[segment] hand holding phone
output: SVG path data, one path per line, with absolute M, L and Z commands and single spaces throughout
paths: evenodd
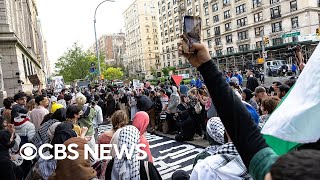
M 184 18 L 184 22 L 183 33 L 186 38 L 184 39 L 186 43 L 183 46 L 183 52 L 185 53 L 189 53 L 191 49 L 193 43 L 200 43 L 201 39 L 201 18 L 197 16 L 185 16 Z

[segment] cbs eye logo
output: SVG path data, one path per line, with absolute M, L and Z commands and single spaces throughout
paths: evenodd
M 37 155 L 37 150 L 36 146 L 30 143 L 27 143 L 23 145 L 20 149 L 20 156 L 25 160 L 33 160 Z

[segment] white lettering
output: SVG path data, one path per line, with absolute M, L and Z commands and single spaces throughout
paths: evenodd
M 99 156 L 99 152 L 98 150 L 99 148 L 97 144 L 95 144 L 94 149 L 93 151 L 90 146 L 87 144 L 84 145 L 84 150 L 85 152 L 84 157 L 86 160 L 90 159 L 89 154 L 89 152 L 92 158 L 93 156 L 93 159 L 97 160 Z
M 112 144 L 100 144 L 100 159 L 103 160 L 110 160 L 112 159 L 111 152 Z
M 53 158 L 53 155 L 45 156 L 43 153 L 43 149 L 47 147 L 48 148 L 52 149 L 53 147 L 53 145 L 49 144 L 44 144 L 39 147 L 39 151 L 38 152 L 40 157 L 45 160 L 49 160 Z
M 63 144 L 55 144 L 54 149 L 54 156 L 56 160 L 62 160 L 66 158 L 67 157 L 67 153 L 65 152 L 66 150 L 66 146 Z M 62 154 L 62 156 L 59 156 L 59 154 Z
M 68 159 L 72 160 L 76 160 L 79 156 L 79 154 L 76 150 L 72 149 L 73 147 L 76 148 L 79 146 L 76 144 L 69 144 L 68 149 L 69 152 L 73 154 L 74 154 L 74 156 L 70 155 L 68 155 Z
M 136 149 L 138 153 L 137 160 L 145 160 L 148 156 L 146 152 L 147 151 L 145 151 L 140 148 L 144 148 L 147 146 L 144 144 L 138 144 L 136 147 Z

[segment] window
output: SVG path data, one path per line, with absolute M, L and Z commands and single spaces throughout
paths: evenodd
M 162 7 L 162 12 L 165 12 L 165 6 Z
M 165 36 L 168 35 L 168 30 L 165 30 L 165 34 L 164 32 Z
M 206 19 L 206 26 L 209 26 L 209 19 Z
M 255 36 L 262 36 L 263 26 L 259 27 L 258 27 L 254 29 L 255 31 Z
M 214 12 L 218 11 L 218 4 L 216 3 L 212 5 L 212 12 Z
M 275 3 L 280 2 L 280 0 L 270 0 L 270 4 L 274 4 Z
M 234 48 L 232 47 L 227 47 L 227 54 L 233 53 L 234 52 Z
M 227 44 L 232 43 L 232 35 L 230 34 L 231 35 L 226 35 L 226 42 Z
M 207 37 L 210 37 L 211 36 L 210 29 L 207 29 Z
M 168 27 L 167 26 L 167 22 L 164 23 L 164 28 Z
M 217 46 L 221 45 L 221 38 L 216 38 L 215 41 L 215 45 L 217 45 Z
M 262 48 L 262 41 L 257 41 L 256 44 L 256 48 Z
M 220 26 L 216 27 L 214 29 L 215 35 L 220 35 Z
M 24 67 L 25 78 L 27 78 L 28 74 L 27 71 L 26 60 L 24 54 L 22 54 L 23 63 Z
M 270 24 L 272 25 L 272 32 L 277 32 L 282 31 L 282 22 L 281 21 L 279 22 L 274 23 Z
M 170 18 L 171 14 L 171 11 L 172 10 L 168 11 L 168 15 Z
M 191 7 L 188 11 L 188 15 L 192 15 L 192 9 Z
M 208 47 L 211 48 L 212 47 L 212 43 L 211 40 L 208 40 Z
M 295 17 L 291 19 L 292 28 L 298 28 L 299 27 L 298 18 L 299 17 Z
M 169 22 L 170 25 L 172 25 L 172 19 L 170 19 Z
M 228 11 L 224 11 L 224 19 L 230 18 L 230 10 L 226 10 Z
M 167 54 L 167 59 L 170 59 L 170 54 Z
M 240 27 L 247 25 L 248 22 L 247 17 L 243 17 L 245 18 L 238 19 L 237 22 L 237 26 Z
M 281 38 L 276 38 L 272 39 L 273 46 L 274 45 L 279 45 L 283 44 L 283 38 L 279 37 Z
M 179 21 L 179 16 L 177 16 L 174 18 L 176 23 L 177 22 Z
M 242 44 L 244 45 L 239 45 L 238 47 L 240 52 L 247 51 L 250 49 L 250 45 L 248 44 Z
M 179 25 L 176 25 L 176 31 L 179 31 Z
M 230 0 L 223 0 L 223 5 L 225 6 L 230 4 Z
M 231 22 L 227 23 L 225 25 L 225 31 L 227 31 L 231 30 Z
M 208 7 L 205 7 L 204 11 L 205 13 L 205 15 L 209 15 L 209 11 Z
M 171 7 L 170 5 L 172 4 L 169 2 L 168 3 L 168 9 L 172 8 Z
M 170 33 L 173 33 L 173 31 L 174 33 L 173 28 L 168 29 L 170 30 Z
M 252 0 L 253 6 L 253 8 L 256 8 L 261 6 L 262 5 L 261 1 L 263 0 Z
M 191 0 L 187 0 L 187 4 L 190 5 L 191 4 Z
M 175 5 L 177 1 L 178 0 L 173 0 L 173 5 Z
M 216 55 L 219 56 L 223 55 L 222 54 L 222 49 L 217 49 L 216 51 Z
M 177 13 L 178 12 L 178 8 L 176 6 L 174 9 L 174 13 Z
M 239 40 L 243 40 L 248 39 L 248 31 L 241 31 L 243 32 L 238 32 L 238 38 Z
M 246 7 L 245 4 L 243 4 L 236 7 L 236 14 L 240 14 L 246 11 Z
M 263 20 L 262 13 L 263 12 L 259 12 L 259 13 L 254 14 L 254 22 L 259 22 Z
M 278 6 L 270 9 L 271 13 L 271 19 L 273 19 L 281 17 L 280 6 Z
M 292 11 L 296 11 L 297 9 L 297 1 L 295 0 L 291 1 L 290 2 L 290 9 L 291 13 Z
M 213 15 L 213 23 L 219 22 L 219 15 L 215 15 L 214 17 Z
M 200 11 L 199 10 L 199 6 L 197 4 L 196 6 L 196 12 Z

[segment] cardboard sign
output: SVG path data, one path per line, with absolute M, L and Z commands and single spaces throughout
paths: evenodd
M 40 85 L 40 80 L 37 75 L 37 74 L 33 75 L 28 76 L 30 82 L 34 85 Z

